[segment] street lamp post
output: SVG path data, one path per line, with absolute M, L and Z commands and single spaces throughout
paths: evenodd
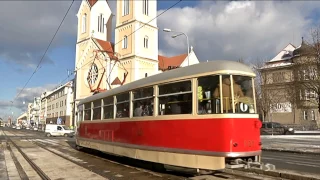
M 185 33 L 181 32 L 172 31 L 171 29 L 166 28 L 162 30 L 165 32 L 174 32 L 179 33 L 181 34 L 173 35 L 172 38 L 175 38 L 181 35 L 185 35 L 187 40 L 187 47 L 188 49 L 187 51 L 188 55 L 187 53 L 188 61 L 188 67 L 189 65 L 189 53 L 190 55 L 189 41 L 188 37 Z

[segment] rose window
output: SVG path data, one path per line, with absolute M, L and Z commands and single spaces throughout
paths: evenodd
M 92 85 L 94 85 L 96 81 L 98 78 L 98 68 L 96 64 L 94 64 L 90 67 L 87 79 L 89 84 Z

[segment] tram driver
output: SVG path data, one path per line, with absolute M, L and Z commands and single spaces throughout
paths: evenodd
M 228 113 L 232 113 L 232 104 L 231 87 L 231 82 L 229 77 L 225 77 L 222 81 L 222 87 L 223 105 L 223 111 Z M 234 99 L 235 98 L 243 97 L 244 95 L 240 86 L 235 82 L 233 82 Z M 219 98 L 220 96 L 220 86 L 218 85 L 214 92 L 214 96 L 215 98 Z

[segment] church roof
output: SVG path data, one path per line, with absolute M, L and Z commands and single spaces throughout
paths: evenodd
M 99 0 L 87 0 L 91 7 Z
M 98 0 L 87 0 L 87 1 L 89 4 L 91 8 L 97 1 L 98 3 Z M 106 0 L 107 4 L 109 2 Z
M 104 41 L 99 39 L 93 38 L 99 45 L 102 49 L 101 50 L 105 51 L 109 56 L 112 59 L 119 59 L 115 56 L 114 51 L 114 44 L 108 41 Z
M 179 67 L 187 57 L 187 54 L 182 54 L 180 55 L 179 55 L 171 57 L 167 57 L 159 55 L 158 56 L 159 70 L 164 70 L 168 69 L 169 66 Z

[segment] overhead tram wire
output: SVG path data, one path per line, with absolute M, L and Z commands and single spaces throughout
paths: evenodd
M 63 19 L 60 24 L 49 45 L 46 50 L 40 61 L 35 70 L 30 77 L 22 89 L 14 99 L 13 101 L 17 98 L 18 98 L 21 93 L 25 88 L 33 76 L 39 68 L 40 65 L 43 60 L 44 57 L 49 48 L 53 41 L 63 22 L 68 13 L 72 6 L 74 2 L 74 0 L 73 0 Z M 183 0 L 178 0 L 177 2 L 152 19 L 146 23 L 142 24 L 144 25 L 140 27 L 134 31 L 130 34 L 127 36 L 131 36 L 132 35 L 143 27 L 147 24 L 148 24 L 159 17 L 166 12 L 174 7 L 182 1 Z M 94 60 L 92 60 L 87 63 L 83 65 L 79 68 L 76 69 L 76 71 L 81 69 L 85 66 L 93 61 Z M 116 45 L 122 42 L 123 40 L 122 38 L 120 41 L 115 44 Z M 108 48 L 107 51 L 112 49 Z M 12 106 L 11 104 L 10 111 Z M 63 80 L 64 82 L 67 78 L 64 80 Z
M 45 51 L 39 62 L 37 66 L 30 77 L 29 78 L 22 89 L 20 91 L 16 97 L 12 100 L 12 104 L 10 106 L 9 112 L 11 111 L 13 104 L 14 100 L 17 99 L 22 92 L 30 81 L 34 75 L 37 71 L 37 70 L 41 68 L 40 65 L 44 58 L 53 41 L 57 34 L 60 29 L 61 26 L 69 12 L 74 2 L 74 0 L 73 0 L 70 5 L 62 20 L 59 25 L 54 35 Z
M 37 70 L 41 68 L 40 65 L 44 58 L 53 41 L 57 34 L 60 29 L 61 26 L 69 12 L 74 2 L 74 0 L 73 0 L 68 9 L 63 18 L 54 35 L 45 51 L 37 66 L 32 74 L 22 89 L 14 99 L 18 98 L 19 96 L 25 88 L 30 81 L 33 76 L 37 71 Z
M 48 46 L 40 60 L 37 66 L 30 77 L 29 78 L 22 89 L 20 91 L 16 97 L 11 101 L 9 102 L 12 102 L 10 106 L 9 112 L 11 112 L 11 111 L 13 104 L 14 100 L 17 99 L 22 92 L 30 81 L 34 75 L 37 71 L 37 70 L 41 68 L 40 65 L 44 58 L 54 39 L 60 29 L 61 26 L 69 12 L 74 2 L 74 0 L 73 0 L 70 5 L 62 20 L 57 29 L 55 33 Z
M 159 17 L 166 12 L 174 7 L 182 1 L 183 0 L 179 0 L 174 4 L 172 5 L 168 8 L 146 23 L 145 23 L 140 27 L 128 35 L 126 36 L 128 37 L 132 35 L 143 27 Z M 86 63 L 80 67 L 75 70 L 76 71 L 80 70 L 81 69 L 85 66 L 94 61 L 95 60 L 90 60 L 90 61 Z M 115 45 L 116 45 L 122 42 L 123 40 L 122 38 L 121 40 L 114 44 Z M 105 51 L 113 50 L 110 48 L 106 50 Z

